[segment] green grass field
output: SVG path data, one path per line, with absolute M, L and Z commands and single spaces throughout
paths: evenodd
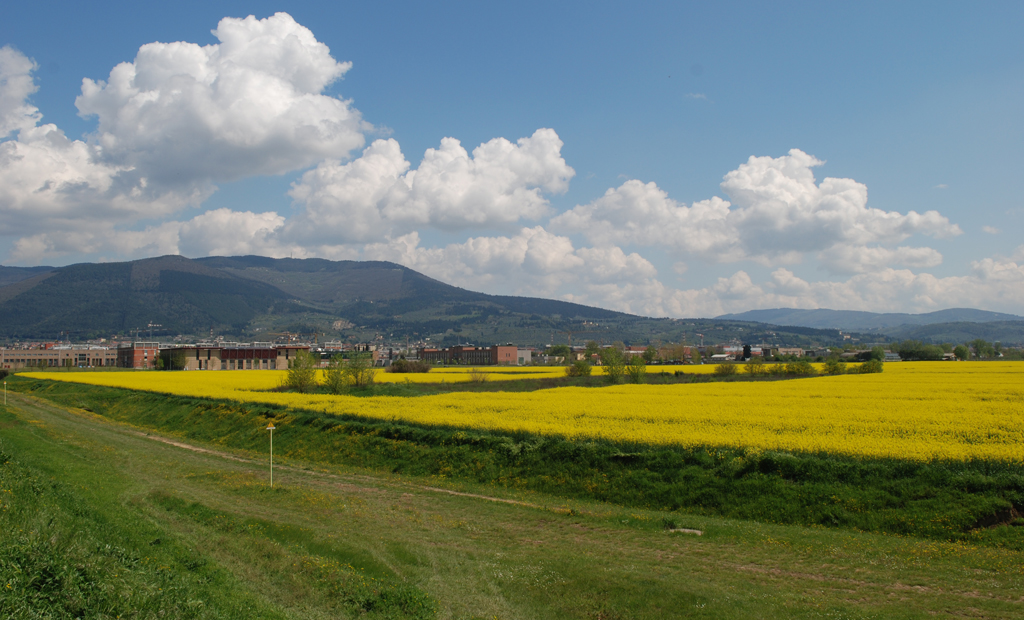
M 275 488 L 269 488 L 266 452 L 174 438 L 175 446 L 152 430 L 14 393 L 0 415 L 0 617 L 278 618 L 885 618 L 950 617 L 1019 618 L 1024 612 L 1024 554 L 1011 548 L 811 527 L 789 526 L 634 508 L 442 477 L 401 475 L 348 465 L 312 463 L 292 455 L 275 473 Z M 665 525 L 701 530 L 703 535 L 669 532 Z
M 622 506 L 789 524 L 815 525 L 992 545 L 1024 551 L 1024 527 L 1018 511 L 1024 506 L 1024 468 L 1017 464 L 982 461 L 927 462 L 788 452 L 750 451 L 739 448 L 649 446 L 454 427 L 423 426 L 401 421 L 336 415 L 272 405 L 168 395 L 114 388 L 18 377 L 10 382 L 10 389 L 188 440 L 243 451 L 264 449 L 267 439 L 264 429 L 271 420 L 278 428 L 278 456 L 324 466 L 356 466 L 380 472 L 425 477 L 453 484 L 493 485 L 520 493 L 539 492 L 579 501 L 604 501 Z

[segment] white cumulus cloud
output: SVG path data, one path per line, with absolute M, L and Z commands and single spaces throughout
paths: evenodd
M 387 241 L 366 246 L 362 254 L 365 258 L 398 262 L 436 278 L 473 289 L 503 294 L 527 295 L 596 302 L 599 298 L 605 306 L 644 311 L 638 306 L 630 306 L 627 299 L 624 306 L 606 296 L 619 297 L 620 284 L 626 282 L 647 282 L 656 275 L 656 270 L 650 262 L 636 253 L 627 253 L 616 247 L 607 248 L 575 247 L 569 238 L 550 233 L 540 226 L 524 228 L 512 236 L 478 237 L 441 247 L 421 247 L 419 235 L 415 232 Z
M 289 193 L 300 207 L 296 214 L 288 221 L 283 232 L 284 236 L 313 243 L 345 243 L 380 240 L 390 232 L 392 225 L 384 212 L 393 189 L 402 179 L 410 164 L 405 160 L 397 140 L 376 140 L 357 158 L 345 164 L 333 159 L 322 162 L 316 168 L 305 173 L 299 182 L 294 185 Z
M 16 131 L 33 127 L 40 121 L 41 115 L 37 108 L 28 102 L 28 98 L 38 90 L 31 73 L 37 68 L 34 62 L 9 46 L 0 47 L 0 139 Z
M 179 252 L 186 255 L 194 256 L 211 255 L 230 256 L 254 254 L 268 255 L 277 254 L 281 256 L 281 252 L 273 252 L 273 244 L 268 242 L 268 237 L 283 225 L 285 218 L 273 212 L 258 213 L 233 211 L 229 209 L 223 208 L 206 212 L 182 224 L 179 230 Z
M 326 157 L 342 157 L 363 145 L 365 124 L 349 102 L 321 93 L 327 86 L 344 75 L 352 65 L 332 59 L 329 48 L 284 12 L 261 20 L 224 18 L 212 32 L 221 43 L 205 46 L 184 42 L 145 44 L 133 60 L 113 67 L 106 82 L 85 79 L 76 104 L 82 116 L 98 118 L 98 128 L 93 138 L 103 161 L 132 168 L 151 182 L 162 186 L 223 181 L 261 174 L 279 174 L 306 167 Z
M 706 260 L 725 262 L 753 260 L 765 265 L 798 263 L 807 252 L 821 253 L 822 263 L 834 272 L 855 272 L 883 260 L 911 266 L 934 265 L 939 257 L 936 251 L 925 248 L 890 248 L 917 233 L 943 238 L 961 234 L 959 227 L 937 212 L 900 214 L 867 207 L 867 187 L 851 179 L 826 178 L 818 185 L 811 169 L 824 163 L 796 148 L 783 157 L 751 157 L 747 162 L 725 176 L 721 186 L 729 201 L 716 197 L 687 206 L 672 199 L 655 184 L 629 180 L 593 202 L 575 208 L 551 220 L 553 230 L 582 233 L 593 242 L 667 247 L 678 253 L 694 254 Z M 842 253 L 851 255 L 861 250 L 867 255 L 846 266 L 834 259 Z
M 901 246 L 893 248 L 877 246 L 859 246 L 843 244 L 838 244 L 818 253 L 817 258 L 831 273 L 846 274 L 873 272 L 895 265 L 899 265 L 912 268 L 930 268 L 940 265 L 943 260 L 941 253 L 931 247 L 917 247 Z
M 395 140 L 378 140 L 365 150 L 361 157 L 344 164 L 336 160 L 327 160 L 305 174 L 290 192 L 299 209 L 282 233 L 287 238 L 304 237 L 319 241 L 330 239 L 340 242 L 369 241 L 404 233 L 424 225 L 447 230 L 510 225 L 522 220 L 536 220 L 548 214 L 550 206 L 545 194 L 565 192 L 575 172 L 560 155 L 562 143 L 554 130 L 543 128 L 514 143 L 504 138 L 495 138 L 476 147 L 471 154 L 454 138 L 443 139 L 439 148 L 427 150 L 418 168 L 411 170 Z
M 335 61 L 326 46 L 284 12 L 262 20 L 224 18 L 213 33 L 221 42 L 204 46 L 183 42 L 142 45 L 133 61 L 114 66 L 107 81 L 84 80 L 76 105 L 83 116 L 97 119 L 98 129 L 84 140 L 70 139 L 54 124 L 40 124 L 40 113 L 27 99 L 37 89 L 31 74 L 36 64 L 14 49 L 0 47 L 0 138 L 16 132 L 16 137 L 0 142 L 0 234 L 20 236 L 11 257 L 30 262 L 70 254 L 113 250 L 130 256 L 149 247 L 169 247 L 165 238 L 154 245 L 131 241 L 139 231 L 126 230 L 141 220 L 164 218 L 190 205 L 198 206 L 216 190 L 216 183 L 261 174 L 278 174 L 307 167 L 327 157 L 342 158 L 364 143 L 363 131 L 370 128 L 348 101 L 323 94 L 324 88 L 343 76 L 352 64 Z M 178 225 L 160 228 L 165 236 Z

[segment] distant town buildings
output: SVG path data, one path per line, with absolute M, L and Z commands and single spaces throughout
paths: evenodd
M 27 348 L 0 348 L 0 366 L 4 369 L 17 369 L 31 367 L 47 368 L 72 367 L 112 367 L 118 365 L 118 351 L 114 348 L 92 345 L 68 345 L 47 343 L 38 346 Z
M 159 353 L 162 368 L 188 370 L 266 370 L 287 369 L 290 360 L 294 359 L 299 351 L 311 351 L 310 345 L 275 345 L 271 343 L 232 343 L 186 345 L 161 349 Z
M 513 345 L 496 345 L 489 347 L 480 347 L 465 345 L 460 345 L 442 349 L 430 348 L 421 348 L 418 353 L 420 361 L 435 364 L 497 365 L 517 365 L 522 356 L 519 349 Z
M 488 346 L 463 344 L 444 348 L 424 346 L 425 342 L 413 343 L 387 343 L 381 337 L 370 343 L 351 343 L 337 340 L 319 343 L 300 343 L 291 338 L 281 342 L 228 342 L 220 339 L 194 344 L 173 344 L 141 340 L 117 343 L 100 340 L 85 344 L 53 343 L 33 343 L 0 348 L 0 368 L 11 370 L 30 368 L 51 369 L 67 367 L 186 370 L 286 370 L 301 350 L 319 356 L 321 367 L 326 367 L 334 356 L 369 355 L 374 366 L 387 367 L 399 359 L 419 360 L 433 365 L 508 366 L 563 364 L 572 361 L 588 359 L 588 348 L 578 345 L 558 352 L 509 344 Z M 748 356 L 769 359 L 809 358 L 816 361 L 836 354 L 845 359 L 865 356 L 870 350 L 787 347 L 763 344 L 741 345 L 734 343 L 691 347 L 683 344 L 670 344 L 657 347 L 631 345 L 623 347 L 623 355 L 629 358 L 655 354 L 652 363 L 719 363 L 744 359 Z M 899 361 L 899 354 L 885 350 L 885 361 Z M 590 359 L 592 363 L 601 364 L 598 354 Z M 950 352 L 943 357 L 953 359 Z
M 160 344 L 157 342 L 133 342 L 126 345 L 119 346 L 116 350 L 117 366 L 121 368 L 129 368 L 152 369 L 157 367 L 158 361 Z
M 273 345 L 269 343 L 228 343 L 189 345 L 167 345 L 156 342 L 135 341 L 118 346 L 45 344 L 23 347 L 0 348 L 0 368 L 11 370 L 29 368 L 51 369 L 65 367 L 95 368 L 100 367 L 115 367 L 133 369 L 234 370 L 287 368 L 288 361 L 300 350 L 310 351 L 310 345 Z

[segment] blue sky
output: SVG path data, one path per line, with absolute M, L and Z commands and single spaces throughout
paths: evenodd
M 5 9 L 0 46 L 6 46 L 0 183 L 0 261 L 7 265 L 129 259 L 175 252 L 191 256 L 232 253 L 394 260 L 453 284 L 494 293 L 541 295 L 658 316 L 708 316 L 760 307 L 788 306 L 920 312 L 959 305 L 1024 312 L 1024 203 L 1015 183 L 1023 164 L 1024 60 L 1020 3 L 715 3 L 647 3 L 638 8 L 609 3 L 301 3 L 105 3 L 101 6 L 38 2 Z M 148 64 L 135 60 L 142 46 L 156 42 L 225 45 L 212 31 L 222 19 L 248 17 L 236 30 L 258 42 L 226 60 L 208 54 L 200 73 L 218 77 L 180 102 L 178 75 L 196 69 L 169 47 L 155 51 Z M 136 62 L 131 95 L 102 84 L 85 97 L 81 80 L 108 81 L 115 65 Z M 247 85 L 279 79 L 278 90 L 227 92 L 225 76 L 241 62 Z M 309 31 L 301 53 L 262 54 L 297 29 Z M 55 145 L 47 123 L 62 131 L 68 142 Z M 457 138 L 465 152 L 440 147 L 444 138 Z M 250 124 L 229 118 L 244 103 Z M 281 132 L 249 140 L 269 125 Z M 494 147 L 481 157 L 473 150 L 486 142 Z M 438 149 L 424 166 L 426 149 Z

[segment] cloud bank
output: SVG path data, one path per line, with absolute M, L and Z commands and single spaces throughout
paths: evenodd
M 364 144 L 363 132 L 370 128 L 348 102 L 321 93 L 352 66 L 333 60 L 327 47 L 284 12 L 261 20 L 224 18 L 213 32 L 221 43 L 203 47 L 190 43 L 151 43 L 140 48 L 134 61 L 115 66 L 106 81 L 83 80 L 81 95 L 75 101 L 81 115 L 98 121 L 97 131 L 81 140 L 71 140 L 54 124 L 40 124 L 41 116 L 26 98 L 36 90 L 30 74 L 35 64 L 16 51 L 5 47 L 0 54 L 0 112 L 5 136 L 16 133 L 16 138 L 0 143 L 0 233 L 19 235 L 41 230 L 18 243 L 14 258 L 50 257 L 54 251 L 89 253 L 116 236 L 114 227 L 146 218 L 163 218 L 189 206 L 198 206 L 216 190 L 216 183 L 263 174 L 279 174 L 308 167 L 327 157 L 344 157 Z
M 394 138 L 365 142 L 373 128 L 349 101 L 326 92 L 352 68 L 284 12 L 265 18 L 223 18 L 213 32 L 218 44 L 152 43 L 140 47 L 133 61 L 114 66 L 105 80 L 84 79 L 76 105 L 83 118 L 94 120 L 96 130 L 78 139 L 69 138 L 33 105 L 35 62 L 10 47 L 0 48 L 0 233 L 11 241 L 10 261 L 37 263 L 84 255 L 127 258 L 177 253 L 189 256 L 254 254 L 281 256 L 392 260 L 456 285 L 492 292 L 552 297 L 654 316 L 706 316 L 761 307 L 824 307 L 917 312 L 987 300 L 989 308 L 1014 311 L 1024 303 L 1024 247 L 1011 257 L 986 257 L 966 265 L 962 276 L 939 278 L 924 271 L 944 262 L 934 243 L 962 235 L 961 227 L 938 212 L 886 211 L 869 206 L 867 186 L 847 177 L 816 179 L 813 171 L 825 162 L 796 148 L 778 157 L 753 156 L 723 176 L 720 195 L 684 205 L 654 183 L 631 178 L 587 203 L 559 209 L 552 201 L 567 191 L 576 171 L 562 157 L 563 142 L 554 129 L 544 128 L 514 140 L 497 137 L 471 148 L 448 136 L 412 164 Z M 254 176 L 302 172 L 274 212 L 202 208 L 219 184 Z M 709 285 L 684 289 L 671 285 L 692 274 L 695 266 L 723 275 Z M 795 275 L 800 264 L 818 266 L 826 278 L 814 282 Z M 462 239 L 436 247 L 422 242 L 429 230 Z M 771 274 L 756 282 L 750 271 Z
M 899 214 L 867 207 L 867 187 L 851 179 L 826 178 L 817 185 L 811 168 L 825 163 L 795 148 L 782 158 L 754 157 L 725 176 L 720 188 L 732 202 L 716 197 L 687 206 L 673 200 L 655 184 L 631 180 L 607 191 L 603 197 L 555 217 L 551 222 L 553 229 L 584 234 L 592 243 L 663 246 L 679 254 L 692 254 L 710 262 L 735 262 L 750 260 L 765 265 L 798 263 L 806 253 L 816 253 L 817 261 L 834 273 L 858 273 L 894 264 L 916 267 L 933 267 L 941 262 L 941 254 L 929 248 L 891 247 L 918 233 L 945 239 L 962 233 L 959 227 L 937 212 Z
M 503 138 L 496 138 L 476 147 L 471 156 L 455 138 L 443 138 L 439 148 L 427 150 L 418 169 L 410 170 L 396 140 L 377 140 L 357 159 L 343 165 L 335 160 L 328 160 L 306 173 L 289 193 L 300 208 L 282 231 L 283 238 L 328 243 L 379 241 L 386 237 L 409 232 L 423 226 L 454 231 L 485 227 L 506 226 L 522 220 L 538 220 L 551 212 L 546 194 L 564 192 L 575 173 L 559 154 L 563 143 L 552 129 L 538 129 L 532 136 L 513 143 Z

